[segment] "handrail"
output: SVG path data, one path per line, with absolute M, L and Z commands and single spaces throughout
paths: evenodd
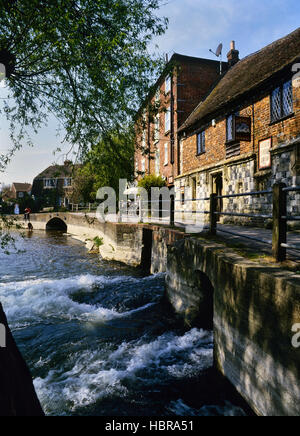
M 264 191 L 254 191 L 245 193 L 235 194 L 220 196 L 216 196 L 217 199 L 234 198 L 238 197 L 253 196 L 263 195 L 268 194 L 272 194 L 273 191 L 271 190 L 266 190 Z

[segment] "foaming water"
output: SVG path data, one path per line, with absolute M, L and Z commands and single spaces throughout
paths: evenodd
M 234 415 L 243 414 L 242 410 L 232 403 L 215 380 L 215 375 L 211 368 L 213 363 L 213 338 L 211 332 L 197 329 L 185 330 L 163 304 L 164 275 L 145 277 L 139 271 L 114 263 L 99 261 L 98 256 L 87 254 L 83 245 L 63 235 L 36 233 L 30 238 L 18 239 L 17 246 L 21 253 L 7 256 L 0 252 L 0 298 L 17 342 L 32 372 L 35 386 L 45 412 L 50 415 L 101 415 L 105 416 L 178 415 Z

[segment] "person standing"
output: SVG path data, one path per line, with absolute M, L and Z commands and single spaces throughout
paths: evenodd
M 30 216 L 31 210 L 30 208 L 26 208 L 24 212 L 24 219 L 26 223 L 27 220 L 30 221 Z

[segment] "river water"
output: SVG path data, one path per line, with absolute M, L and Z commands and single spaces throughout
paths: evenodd
M 36 390 L 46 414 L 51 415 L 145 416 L 213 416 L 224 415 L 237 416 L 246 414 L 238 400 L 212 370 L 213 357 L 213 332 L 196 329 L 184 329 L 162 300 L 164 289 L 164 275 L 144 277 L 141 271 L 115 263 L 100 261 L 97 255 L 88 254 L 83 244 L 63 234 L 36 232 L 23 238 L 16 234 L 18 253 L 13 252 L 8 256 L 0 251 L 0 299 L 17 343 L 32 373 Z

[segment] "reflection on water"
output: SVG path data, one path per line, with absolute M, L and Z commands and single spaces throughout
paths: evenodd
M 213 340 L 211 332 L 195 329 L 185 330 L 163 304 L 164 275 L 145 277 L 138 271 L 120 264 L 100 261 L 96 255 L 88 254 L 82 244 L 65 235 L 53 232 L 47 233 L 35 232 L 17 239 L 17 248 L 25 252 L 8 256 L 0 252 L 0 298 L 19 346 L 32 372 L 37 393 L 47 414 L 58 415 L 151 416 L 172 415 L 190 416 L 203 415 L 244 415 L 243 410 L 237 406 L 212 369 L 213 357 Z

